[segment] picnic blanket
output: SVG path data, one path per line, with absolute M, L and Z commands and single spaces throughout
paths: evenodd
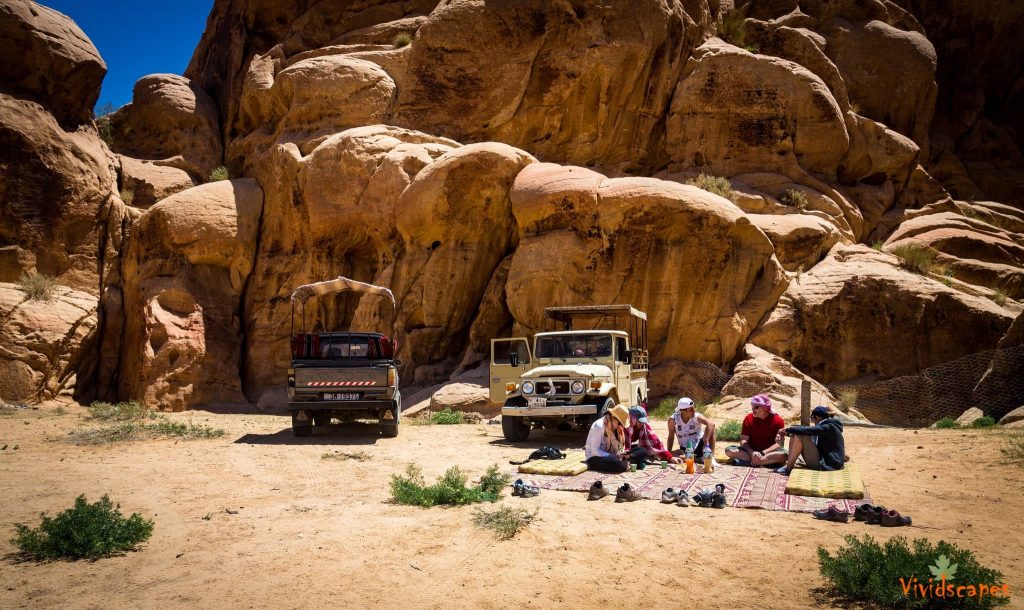
M 529 479 L 522 477 L 526 482 L 547 490 L 558 490 L 586 492 L 594 482 L 599 480 L 612 492 L 626 481 L 639 490 L 643 498 L 658 499 L 666 488 L 682 489 L 690 496 L 705 488 L 713 488 L 718 482 L 725 485 L 727 506 L 782 511 L 809 512 L 834 505 L 841 510 L 853 511 L 858 504 L 871 501 L 866 491 L 862 499 L 837 499 L 788 494 L 786 490 L 788 477 L 776 473 L 770 468 L 752 468 L 721 465 L 711 474 L 698 473 L 687 475 L 684 470 L 673 468 L 662 469 L 657 466 L 649 466 L 643 470 L 618 474 L 608 474 L 589 470 L 577 475 L 532 475 Z
M 842 470 L 834 471 L 822 471 L 796 468 L 791 472 L 786 488 L 786 493 L 792 495 L 861 500 L 865 497 L 865 488 L 857 465 L 853 463 L 847 463 Z
M 587 470 L 587 465 L 585 462 L 585 453 L 581 450 L 570 450 L 565 453 L 566 458 L 557 460 L 534 460 L 518 466 L 518 473 L 552 475 L 578 475 Z

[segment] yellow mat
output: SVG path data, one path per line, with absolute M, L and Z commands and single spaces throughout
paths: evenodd
M 787 483 L 786 493 L 792 495 L 818 497 L 846 499 L 863 499 L 865 492 L 864 484 L 857 465 L 852 463 L 847 463 L 843 469 L 838 471 L 821 471 L 798 468 L 792 470 Z
M 584 461 L 586 456 L 583 451 L 576 450 L 566 451 L 566 458 L 558 460 L 536 460 L 518 466 L 518 472 L 528 474 L 559 475 L 568 475 L 568 476 L 581 474 L 587 470 L 587 465 Z

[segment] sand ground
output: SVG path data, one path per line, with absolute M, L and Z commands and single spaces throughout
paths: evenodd
M 498 541 L 472 524 L 473 507 L 423 509 L 389 504 L 388 477 L 417 462 L 431 481 L 454 463 L 476 477 L 491 464 L 506 465 L 539 445 L 583 446 L 583 433 L 537 433 L 526 446 L 508 446 L 496 425 L 403 426 L 398 439 L 376 438 L 373 427 L 358 424 L 333 428 L 308 439 L 292 439 L 287 416 L 196 412 L 169 415 L 173 419 L 222 428 L 228 433 L 220 439 L 187 441 L 154 440 L 93 447 L 67 445 L 67 432 L 82 424 L 84 409 L 72 404 L 61 416 L 51 404 L 0 418 L 0 502 L 0 608 L 199 607 L 344 607 L 425 608 L 590 607 L 609 604 L 622 607 L 781 608 L 830 607 L 814 590 L 820 586 L 815 547 L 837 548 L 845 534 L 942 538 L 975 551 L 982 562 L 1003 572 L 1015 597 L 1011 607 L 1024 607 L 1024 565 L 1020 517 L 1024 512 L 1024 468 L 1002 463 L 999 432 L 849 429 L 846 443 L 876 501 L 914 517 L 915 527 L 900 530 L 819 522 L 806 514 L 737 509 L 680 508 L 651 501 L 622 504 L 586 501 L 582 493 L 546 492 L 533 499 L 504 496 L 499 504 L 538 508 L 537 521 L 511 540 Z M 53 514 L 69 506 L 79 493 L 93 500 L 106 493 L 121 506 L 156 520 L 154 535 L 138 552 L 93 562 L 18 563 L 10 543 L 14 522 L 37 523 L 41 510 Z M 373 456 L 369 461 L 322 459 L 324 453 L 361 451 Z

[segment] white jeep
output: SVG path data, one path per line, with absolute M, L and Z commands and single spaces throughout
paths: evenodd
M 553 307 L 545 308 L 545 326 L 561 327 L 534 335 L 532 351 L 527 337 L 492 340 L 490 367 L 490 400 L 502 405 L 502 426 L 505 439 L 514 442 L 526 441 L 533 427 L 571 429 L 588 426 L 615 404 L 621 403 L 629 407 L 646 401 L 648 393 L 647 315 L 629 305 Z

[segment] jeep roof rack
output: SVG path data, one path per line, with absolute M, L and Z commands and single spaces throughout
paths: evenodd
M 590 330 L 621 330 L 627 332 L 630 337 L 631 347 L 637 354 L 637 364 L 643 363 L 642 368 L 646 369 L 648 343 L 647 322 L 647 314 L 628 304 L 616 304 L 614 305 L 591 305 L 548 307 L 544 309 L 545 319 L 549 319 L 563 324 L 563 330 L 573 330 L 574 320 L 578 318 L 597 318 Z M 628 315 L 628 324 L 619 323 L 619 319 Z M 610 328 L 601 328 L 605 326 Z

